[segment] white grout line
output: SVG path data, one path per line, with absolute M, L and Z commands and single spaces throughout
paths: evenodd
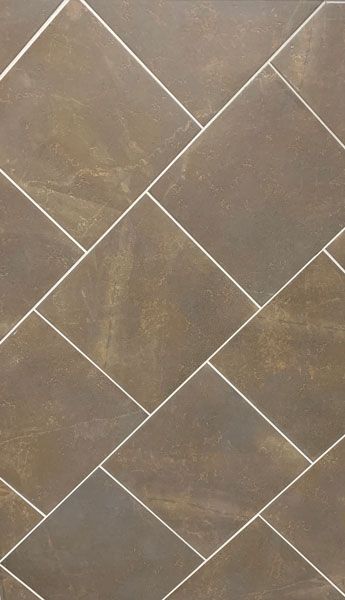
M 6 572 L 24 587 L 32 593 L 38 598 L 41 600 L 45 600 L 42 596 L 37 593 L 34 589 L 30 587 L 22 580 L 16 575 L 6 567 L 4 565 L 0 565 L 0 568 L 4 570 Z M 5 600 L 5 598 L 2 598 L 1 593 L 0 595 L 0 600 Z
M 158 207 L 168 216 L 199 249 L 222 271 L 226 276 L 229 279 L 240 289 L 257 308 L 261 308 L 261 305 L 257 303 L 243 287 L 222 267 L 207 251 L 178 221 L 166 210 L 152 194 L 148 190 L 147 194 Z
M 323 249 L 325 250 L 323 251 L 332 261 L 345 275 L 345 270 L 342 266 L 331 254 L 327 249 Z
M 76 240 L 52 217 L 23 189 L 7 174 L 4 170 L 0 168 L 0 173 L 22 194 L 42 213 L 60 230 L 76 245 L 85 253 L 86 249 Z
M 37 507 L 28 499 L 2 477 L 0 477 L 0 481 L 7 487 L 10 489 L 18 496 L 27 504 L 42 516 L 44 517 L 45 515 L 46 514 Z
M 281 430 L 251 401 L 220 371 L 210 362 L 208 362 L 208 365 L 232 388 L 267 422 L 290 444 L 293 448 L 303 456 L 303 458 L 311 464 L 313 464 L 313 461 L 285 434 Z
M 320 575 L 334 588 L 345 598 L 345 593 L 333 582 L 313 563 L 301 552 L 286 538 L 268 521 L 261 515 L 258 517 L 276 534 L 287 544 L 301 557 Z
M 112 383 L 119 389 L 131 400 L 147 415 L 151 414 L 146 409 L 119 384 L 112 378 L 96 363 L 76 345 L 63 333 L 49 320 L 42 314 L 36 309 L 33 311 L 70 345 L 88 361 L 108 379 Z
M 88 3 L 86 0 L 79 0 L 90 12 L 103 26 L 120 44 L 135 60 L 154 80 L 178 105 L 188 116 L 191 119 L 197 124 L 199 128 L 203 129 L 203 126 L 185 106 L 176 97 L 165 85 L 134 52 L 121 38 L 100 16 Z
M 102 466 L 99 468 L 108 476 L 136 501 L 145 509 L 150 513 L 163 525 L 178 538 L 195 553 L 204 561 L 206 560 L 204 556 L 197 550 L 179 534 L 172 528 L 153 511 L 143 502 L 124 485 L 117 479 L 106 469 Z

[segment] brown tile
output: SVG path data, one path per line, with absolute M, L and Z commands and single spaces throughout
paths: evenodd
M 111 232 L 42 305 L 42 312 L 79 347 L 140 402 L 149 409 L 153 409 L 181 384 L 216 348 L 251 315 L 255 307 L 238 289 L 152 201 L 145 197 Z
M 36 600 L 38 597 L 26 588 L 13 577 L 3 569 L 0 566 L 0 596 L 1 600 Z
M 1 145 L 0 158 L 6 171 L 63 226 L 85 246 L 93 243 L 163 169 L 199 129 L 177 105 L 81 3 L 72 0 L 3 80 L 0 91 L 1 109 Z
M 344 509 L 345 487 L 345 442 L 342 441 L 274 503 L 264 515 L 267 520 L 276 528 L 345 593 L 345 532 Z
M 98 471 L 90 478 L 6 559 L 4 565 L 48 600 L 115 600 L 130 600 L 136 598 L 143 600 L 159 600 L 200 563 L 198 556 L 103 472 Z
M 171 600 L 250 600 L 263 598 L 267 600 L 339 600 L 343 597 L 321 576 L 277 535 L 261 521 L 257 520 L 246 529 L 175 592 L 170 596 Z
M 90 3 L 106 21 L 198 119 L 205 123 L 255 72 L 309 15 L 318 4 L 319 0 L 216 0 L 210 1 L 178 0 L 161 0 L 154 2 L 150 0 L 91 0 Z
M 345 336 L 344 326 L 345 310 L 345 277 L 329 258 L 322 254 L 312 263 L 215 356 L 212 362 L 251 400 L 272 420 L 303 450 L 312 458 L 318 456 L 345 432 L 344 376 Z
M 0 480 L 0 559 L 23 537 L 42 519 L 42 516 Z
M 345 268 L 345 233 L 344 231 L 327 249 L 332 256 L 336 259 L 343 268 Z
M 110 459 L 105 466 L 120 481 L 203 555 L 209 555 L 243 525 L 300 472 L 308 465 L 305 459 L 241 397 L 207 365 L 182 387 L 160 411 L 127 441 Z
M 43 321 L 34 314 L 1 347 L 1 369 L 0 386 L 1 430 L 0 472 L 7 481 L 44 511 L 49 511 L 133 430 L 146 415 L 135 404 Z
M 345 218 L 343 197 L 345 170 L 344 153 L 338 144 L 327 132 L 273 71 L 268 67 L 254 81 L 180 158 L 153 188 L 154 195 L 238 282 L 260 303 L 265 302 L 342 228 Z
M 43 24 L 50 15 L 59 4 L 61 0 L 20 0 L 1 0 L 1 7 L 0 32 L 1 45 L 0 50 L 0 71 L 4 69 L 15 57 L 23 47 Z
M 0 174 L 0 260 L 1 264 L 0 275 L 1 281 L 0 304 L 0 337 L 6 334 L 16 323 L 68 269 L 80 256 L 81 252 L 73 242 L 53 224 L 21 193 Z
M 315 16 L 285 48 L 277 57 L 274 63 L 295 88 L 335 133 L 345 142 L 345 64 L 344 60 L 345 46 L 345 4 L 326 4 Z

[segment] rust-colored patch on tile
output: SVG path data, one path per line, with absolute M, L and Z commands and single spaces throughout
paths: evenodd
M 42 519 L 41 515 L 0 480 L 0 559 L 17 543 Z

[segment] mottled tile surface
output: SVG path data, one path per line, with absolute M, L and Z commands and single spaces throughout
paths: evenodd
M 0 160 L 7 172 L 62 225 L 84 245 L 92 244 L 146 187 L 199 129 L 177 105 L 152 79 L 78 0 L 72 0 L 5 78 L 0 86 L 0 135 L 2 140 Z
M 37 600 L 37 596 L 31 592 L 3 569 L 0 566 L 0 598 L 3 600 Z
M 44 215 L 19 191 L 0 173 L 0 279 L 1 283 L 0 292 L 0 338 L 7 333 L 68 269 L 79 257 L 81 253 L 77 246 Z
M 74 349 L 58 334 L 37 315 L 30 317 L 0 348 L 0 449 L 0 473 L 6 480 L 45 512 L 49 511 L 70 491 L 138 425 L 146 415 L 138 406 Z
M 345 276 L 329 258 L 323 254 L 313 262 L 216 355 L 212 361 L 218 369 L 269 417 L 302 449 L 312 458 L 318 456 L 345 432 L 344 373 L 345 339 L 344 325 L 345 319 Z
M 4 565 L 48 600 L 105 600 L 127 600 L 138 598 L 142 600 L 160 600 L 181 580 L 200 563 L 199 557 L 145 509 L 125 492 L 105 473 L 98 471 L 90 478 L 39 528 L 6 559 Z
M 155 408 L 254 312 L 255 306 L 242 293 L 149 198 L 144 198 L 111 232 L 42 305 L 42 312 L 79 347 L 149 410 Z
M 274 52 L 319 4 L 319 0 L 213 0 L 209 1 L 181 0 L 159 0 L 155 2 L 148 0 L 91 0 L 90 3 L 113 29 L 127 43 L 178 98 L 203 123 L 207 122 Z
M 343 268 L 345 268 L 345 232 L 344 232 L 327 248 L 328 252 L 334 257 Z
M 43 517 L 33 508 L 23 500 L 5 484 L 0 479 L 0 559 L 34 527 Z

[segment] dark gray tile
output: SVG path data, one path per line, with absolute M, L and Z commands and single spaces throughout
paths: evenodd
M 43 517 L 0 480 L 0 559 L 34 527 Z

